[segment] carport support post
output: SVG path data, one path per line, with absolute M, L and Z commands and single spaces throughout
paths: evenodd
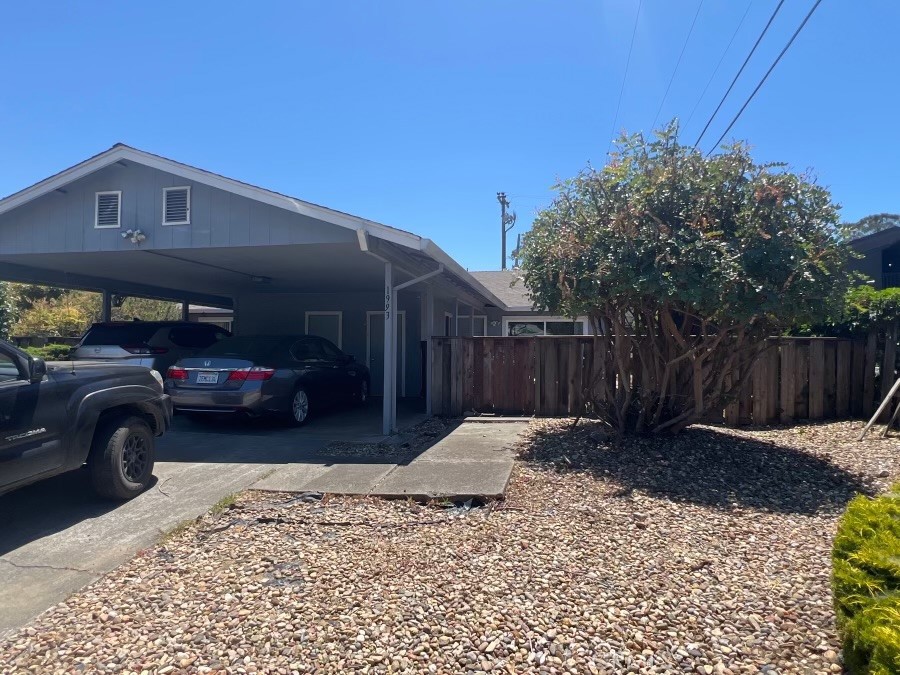
M 392 267 L 391 262 L 385 262 L 384 297 L 384 345 L 383 402 L 383 434 L 388 435 L 392 433 L 395 427 L 396 403 L 395 387 L 396 383 L 395 346 L 395 304 L 396 294 L 393 288 Z
M 112 299 L 112 294 L 106 290 L 102 290 L 101 322 L 107 322 L 111 321 Z
M 181 304 L 181 317 L 182 321 L 190 321 L 190 303 L 184 300 Z
M 426 340 L 426 388 L 425 392 L 426 402 L 426 414 L 431 417 L 432 413 L 432 389 L 433 367 L 433 348 L 434 322 L 434 297 L 430 284 L 425 290 L 424 327 L 423 333 Z

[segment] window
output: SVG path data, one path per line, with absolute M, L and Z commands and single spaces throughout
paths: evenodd
M 5 353 L 0 353 L 0 384 L 15 381 L 22 379 L 18 366 L 11 356 Z
M 337 360 L 343 357 L 343 353 L 332 343 L 324 339 L 319 340 L 321 348 L 328 359 Z
M 190 187 L 179 187 L 165 188 L 163 191 L 163 225 L 185 225 L 190 224 Z
M 296 341 L 291 347 L 290 351 L 293 358 L 299 361 L 322 360 L 325 355 L 319 340 L 309 339 Z
M 95 228 L 119 228 L 121 224 L 121 191 L 96 192 L 95 213 Z
M 309 311 L 305 313 L 305 333 L 327 339 L 342 349 L 342 311 Z
M 573 320 L 562 317 L 504 317 L 505 334 L 512 337 L 525 336 L 570 336 L 587 334 L 585 317 Z

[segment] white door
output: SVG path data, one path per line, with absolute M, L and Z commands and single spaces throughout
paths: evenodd
M 384 373 L 384 312 L 369 311 L 367 315 L 367 363 L 370 373 L 370 391 L 372 395 L 379 396 L 383 395 Z M 399 311 L 397 324 L 398 330 L 397 378 L 400 396 L 405 396 L 406 328 L 405 311 Z

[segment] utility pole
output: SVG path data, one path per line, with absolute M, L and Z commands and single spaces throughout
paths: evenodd
M 510 204 L 504 192 L 497 192 L 497 199 L 501 206 L 501 235 L 502 247 L 501 270 L 505 270 L 507 266 L 506 239 L 507 233 L 514 227 L 516 220 L 516 215 L 514 211 L 508 213 L 507 210 Z

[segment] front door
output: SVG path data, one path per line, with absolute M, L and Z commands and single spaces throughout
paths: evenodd
M 67 415 L 55 383 L 45 378 L 43 382 L 31 383 L 26 373 L 21 372 L 16 353 L 0 345 L 0 488 L 59 468 L 65 460 L 65 448 L 61 441 L 61 436 Z
M 367 312 L 367 363 L 370 373 L 370 390 L 372 395 L 379 396 L 383 395 L 384 374 L 384 312 Z M 397 384 L 399 395 L 405 397 L 405 362 L 406 348 L 405 311 L 399 311 L 397 325 L 398 332 L 397 339 L 398 350 L 397 357 Z

